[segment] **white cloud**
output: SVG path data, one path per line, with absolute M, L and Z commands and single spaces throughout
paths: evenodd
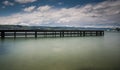
M 9 6 L 13 6 L 15 4 L 11 2 L 10 2 L 6 0 L 6 1 L 3 2 L 4 5 Z
M 92 5 L 92 4 L 87 5 L 80 7 L 64 8 L 56 8 L 51 6 L 45 5 L 47 6 L 41 6 L 37 8 L 34 7 L 36 6 L 32 6 L 24 9 L 24 11 L 28 11 L 25 13 L 18 13 L 10 16 L 0 17 L 0 24 L 19 24 L 24 25 L 22 24 L 27 25 L 47 25 L 64 26 L 94 26 L 98 25 L 105 26 L 115 26 L 116 24 L 120 26 L 120 19 L 119 21 L 120 15 L 120 8 L 119 10 L 120 5 L 117 3 L 120 3 L 120 1 L 118 0 L 116 1 L 107 1 L 100 3 Z
M 15 0 L 15 2 L 22 3 L 31 3 L 36 1 L 38 0 Z
M 35 8 L 37 6 L 31 6 L 29 7 L 28 7 L 24 9 L 23 10 L 23 11 L 28 12 L 32 12 Z
M 50 10 L 52 7 L 47 5 L 45 6 L 41 6 L 36 9 L 40 11 L 43 12 Z

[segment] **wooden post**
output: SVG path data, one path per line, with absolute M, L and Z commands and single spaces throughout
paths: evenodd
M 27 37 L 27 32 L 25 32 L 25 37 Z
M 70 31 L 70 37 L 72 37 L 72 31 Z
M 37 31 L 35 31 L 35 38 L 37 38 Z
M 102 31 L 102 35 L 104 35 L 104 31 Z
M 83 36 L 85 36 L 85 31 L 83 31 Z
M 1 33 L 1 38 L 4 39 L 5 37 L 5 32 L 3 30 Z
M 62 37 L 64 37 L 64 30 L 62 33 Z
M 14 32 L 14 38 L 16 38 L 16 32 Z
M 80 36 L 82 36 L 82 32 L 80 30 Z
M 67 34 L 66 34 L 68 38 L 69 35 L 67 30 Z
M 76 32 L 74 30 L 73 35 L 74 38 L 76 36 Z
M 55 37 L 55 31 L 53 31 L 53 37 Z
M 55 32 L 55 38 L 56 36 L 56 30 Z
M 60 38 L 61 36 L 61 31 L 60 33 Z
M 47 37 L 47 33 L 45 31 L 44 33 L 44 37 Z
M 98 31 L 96 31 L 96 36 L 98 36 Z
M 64 31 L 61 31 L 60 33 L 60 37 L 64 37 Z
M 102 31 L 100 31 L 99 35 L 102 36 Z
M 77 35 L 79 38 L 79 31 L 77 31 Z

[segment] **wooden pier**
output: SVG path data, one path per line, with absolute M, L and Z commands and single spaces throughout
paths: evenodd
M 0 30 L 0 36 L 2 39 L 8 36 L 11 36 L 15 38 L 18 36 L 22 36 L 27 37 L 30 35 L 32 35 L 36 38 L 38 38 L 38 36 L 43 37 L 75 37 L 90 36 L 104 36 L 104 31 L 100 30 Z

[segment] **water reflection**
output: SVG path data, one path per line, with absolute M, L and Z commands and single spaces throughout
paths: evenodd
M 4 39 L 1 39 L 0 42 L 0 55 L 4 55 L 8 53 L 7 45 L 4 44 Z
M 101 37 L 82 37 L 64 38 L 37 38 L 39 39 L 29 38 L 26 39 L 22 38 L 10 39 L 6 39 L 2 41 L 0 41 L 0 53 L 3 55 L 0 55 L 0 70 L 119 70 L 120 60 L 120 46 L 119 48 L 120 33 L 106 33 L 107 36 Z

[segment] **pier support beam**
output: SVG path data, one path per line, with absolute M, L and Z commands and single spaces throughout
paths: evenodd
M 25 39 L 27 36 L 27 32 L 25 32 Z
M 54 32 L 55 38 L 56 36 L 56 32 Z
M 37 31 L 35 31 L 35 38 L 37 38 Z
M 99 35 L 102 36 L 102 33 L 101 30 Z
M 72 31 L 70 31 L 70 37 L 72 37 Z
M 60 37 L 62 37 L 62 32 L 60 32 Z
M 79 33 L 81 34 L 79 36 L 81 37 L 82 36 L 82 32 L 80 31 Z
M 43 32 L 45 33 L 43 34 L 46 39 L 47 36 L 47 32 Z
M 80 34 L 79 31 L 77 31 L 77 35 L 79 38 Z
M 16 32 L 14 32 L 14 38 L 16 38 Z
M 102 31 L 102 36 L 104 36 L 104 31 Z
M 62 33 L 62 37 L 64 37 L 64 30 Z
M 98 31 L 96 31 L 96 36 L 98 36 Z
M 60 37 L 64 37 L 64 32 L 62 30 L 60 33 Z
M 85 36 L 85 31 L 83 31 L 83 36 Z
M 1 39 L 4 39 L 5 37 L 5 32 L 1 32 Z

